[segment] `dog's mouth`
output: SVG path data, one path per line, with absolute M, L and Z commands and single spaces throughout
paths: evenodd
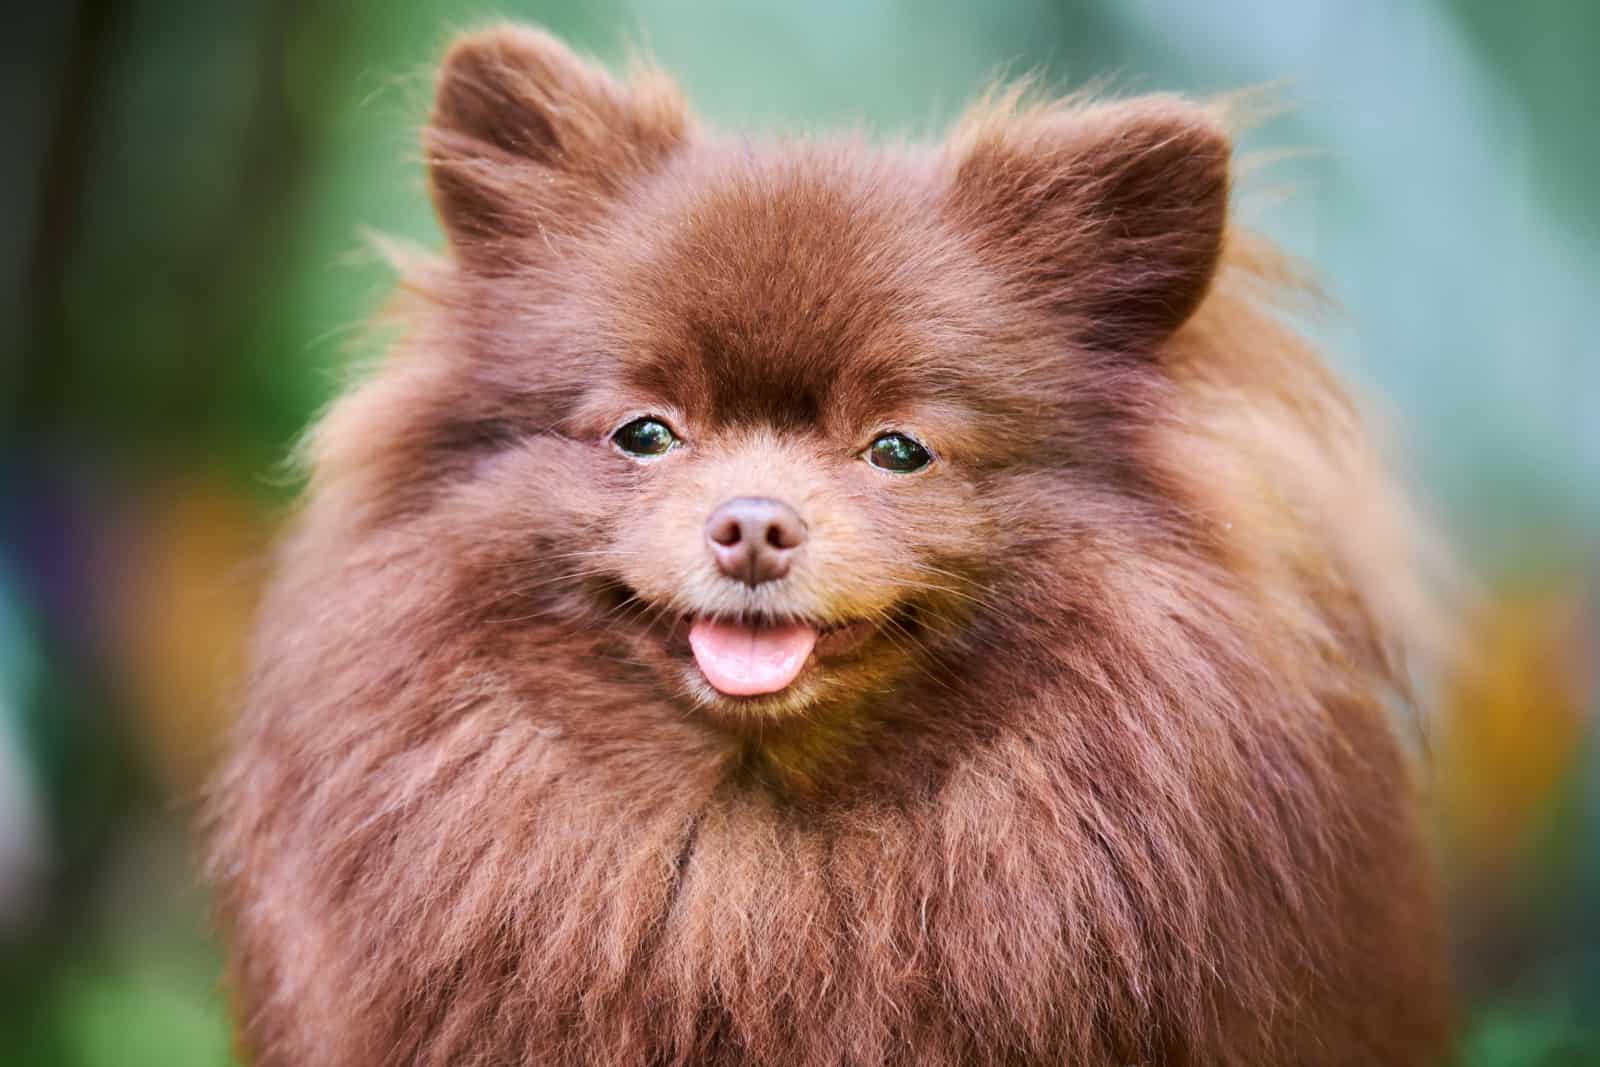
M 867 617 L 834 618 L 801 614 L 757 612 L 675 612 L 637 609 L 650 603 L 625 581 L 605 578 L 596 589 L 601 603 L 613 616 L 631 611 L 663 651 L 698 683 L 693 686 L 703 700 L 715 694 L 734 705 L 769 707 L 772 701 L 788 702 L 812 694 L 803 681 L 819 668 L 833 668 L 853 659 L 883 631 L 891 631 L 894 646 L 908 649 L 922 630 L 920 613 L 912 602 L 901 602 Z
M 813 656 L 827 657 L 848 653 L 868 638 L 874 628 L 868 620 L 860 619 L 823 626 L 806 620 L 724 619 L 702 616 L 691 620 L 687 639 L 696 665 L 709 684 L 723 695 L 748 698 L 781 692 L 796 680 Z

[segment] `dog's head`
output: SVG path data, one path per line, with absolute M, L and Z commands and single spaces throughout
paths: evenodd
M 603 633 L 608 665 L 620 656 L 680 699 L 722 718 L 761 720 L 824 704 L 882 698 L 939 650 L 959 647 L 975 621 L 1026 596 L 1034 562 L 1092 536 L 1141 487 L 1130 441 L 1161 388 L 1155 352 L 1201 301 L 1220 256 L 1228 194 L 1228 140 L 1203 110 L 1165 99 L 1045 108 L 988 122 L 981 112 L 940 149 L 873 149 L 855 141 L 754 143 L 697 129 L 670 83 L 648 70 L 624 86 L 538 32 L 502 28 L 460 42 L 444 64 L 427 142 L 435 201 L 453 258 L 434 283 L 434 322 L 380 378 L 389 496 L 453 515 L 456 597 L 494 616 Z

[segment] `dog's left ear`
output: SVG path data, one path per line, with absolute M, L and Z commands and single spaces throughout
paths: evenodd
M 1201 107 L 1170 98 L 1148 97 L 1127 102 L 1028 111 L 992 110 L 969 119 L 951 145 L 953 173 L 948 206 L 957 225 L 975 235 L 977 249 L 1028 302 L 1063 314 L 1076 341 L 1088 347 L 1147 353 L 1185 322 L 1203 299 L 1219 263 L 1227 218 L 1231 143 L 1221 125 Z
M 450 48 L 439 72 L 434 110 L 424 140 L 435 207 L 458 258 L 478 266 L 512 260 L 519 239 L 573 228 L 606 212 L 633 182 L 659 167 L 689 135 L 689 116 L 675 84 L 648 68 L 624 85 L 597 65 L 579 57 L 553 36 L 532 28 L 506 24 L 463 37 Z

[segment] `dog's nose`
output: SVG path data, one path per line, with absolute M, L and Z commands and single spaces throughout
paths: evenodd
M 752 586 L 782 578 L 788 571 L 794 551 L 805 541 L 805 525 L 793 508 L 779 500 L 769 498 L 739 497 L 727 501 L 712 512 L 705 529 L 707 545 L 720 570 L 728 576 Z

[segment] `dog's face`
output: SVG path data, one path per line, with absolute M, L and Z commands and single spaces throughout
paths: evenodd
M 1026 573 L 1029 544 L 1069 540 L 1130 483 L 1128 441 L 1158 378 L 1147 353 L 1183 321 L 1204 293 L 1219 250 L 1227 193 L 1227 143 L 1202 114 L 1166 102 L 1040 114 L 1030 137 L 971 128 L 943 152 L 867 152 L 854 145 L 756 145 L 694 132 L 672 90 L 647 77 L 624 89 L 537 33 L 500 30 L 460 44 L 446 64 L 429 142 L 436 202 L 453 247 L 440 361 L 432 401 L 415 401 L 417 439 L 472 456 L 470 463 L 418 461 L 456 473 L 445 503 L 481 535 L 463 545 L 456 595 L 501 619 L 538 619 L 592 630 L 608 658 L 642 670 L 678 699 L 725 721 L 753 721 L 884 697 L 997 603 L 998 571 Z
M 774 160 L 725 148 L 681 183 L 668 178 L 637 201 L 626 224 L 578 254 L 592 266 L 581 286 L 581 345 L 594 354 L 591 381 L 565 421 L 569 435 L 589 444 L 587 478 L 610 487 L 589 556 L 621 594 L 616 623 L 638 629 L 635 651 L 700 708 L 743 716 L 789 711 L 890 689 L 937 635 L 958 625 L 984 584 L 995 518 L 978 485 L 1020 442 L 985 426 L 1012 425 L 1027 401 L 1022 382 L 981 358 L 1000 325 L 982 311 L 992 301 L 969 254 L 917 215 L 916 198 L 883 196 L 930 180 L 911 166 L 859 174 L 819 158 Z

